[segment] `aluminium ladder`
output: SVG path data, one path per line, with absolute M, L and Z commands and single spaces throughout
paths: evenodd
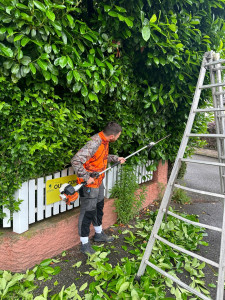
M 222 82 L 221 70 L 225 70 L 225 66 L 221 64 L 225 64 L 225 60 L 219 59 L 219 54 L 212 51 L 205 53 L 203 59 L 196 88 L 191 109 L 184 134 L 180 146 L 169 181 L 162 200 L 155 223 L 137 274 L 136 279 L 139 280 L 144 273 L 147 265 L 148 265 L 163 275 L 169 278 L 190 292 L 205 300 L 211 300 L 207 296 L 192 288 L 180 280 L 172 276 L 154 264 L 150 262 L 149 258 L 153 248 L 155 240 L 158 240 L 167 245 L 181 252 L 196 258 L 218 268 L 218 274 L 217 295 L 216 300 L 223 300 L 224 288 L 225 266 L 225 189 L 224 179 L 225 181 L 225 108 L 224 104 L 225 86 L 225 82 Z M 201 227 L 221 232 L 221 242 L 219 263 L 210 260 L 190 251 L 184 249 L 174 244 L 159 236 L 158 234 L 163 218 L 166 213 L 185 222 Z M 223 200 L 223 219 L 222 228 L 215 227 L 209 225 L 191 221 L 167 210 L 171 199 L 174 187 L 197 193 L 222 198 Z M 176 180 L 180 166 L 183 161 L 189 163 L 212 165 L 218 166 L 220 175 L 221 194 L 214 193 L 193 189 L 176 184 Z M 213 137 L 217 139 L 218 158 L 219 162 L 209 162 L 190 159 L 184 159 L 184 154 L 189 138 L 190 137 Z M 216 134 L 193 134 L 191 131 L 196 113 L 200 113 L 202 112 L 213 112 L 216 123 Z M 202 109 L 198 109 L 198 105 L 202 88 L 203 89 L 212 89 L 213 104 L 213 108 Z M 211 84 L 203 85 L 206 72 L 207 69 L 209 71 Z

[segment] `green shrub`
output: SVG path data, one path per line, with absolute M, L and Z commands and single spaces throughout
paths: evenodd
M 127 165 L 126 166 L 122 166 L 120 170 L 118 175 L 118 179 L 115 185 L 112 189 L 111 197 L 115 199 L 115 204 L 117 216 L 117 221 L 121 223 L 126 224 L 136 215 L 141 208 L 142 204 L 145 199 L 144 187 L 141 187 L 137 182 L 137 177 L 135 173 L 135 167 Z
M 181 189 L 175 189 L 173 193 L 172 200 L 177 203 L 184 204 L 190 204 L 191 202 L 191 198 L 187 195 L 186 191 L 185 191 Z
M 13 194 L 22 182 L 58 171 L 68 165 L 72 156 L 87 140 L 95 132 L 100 131 L 108 121 L 114 120 L 120 123 L 124 129 L 121 138 L 112 147 L 114 153 L 119 152 L 123 156 L 152 141 L 171 133 L 171 137 L 153 149 L 150 154 L 156 165 L 159 159 L 174 161 L 183 133 L 188 116 L 203 54 L 211 49 L 221 52 L 223 58 L 224 24 L 224 12 L 225 4 L 218 0 L 205 1 L 193 0 L 185 0 L 180 2 L 167 0 L 162 3 L 158 1 L 114 0 L 94 1 L 91 8 L 91 1 L 59 0 L 3 0 L 0 4 L 0 152 L 1 159 L 0 176 L 0 208 L 7 207 L 13 212 L 18 209 L 19 202 L 13 200 Z M 195 122 L 197 132 L 204 128 L 205 118 L 200 113 Z M 147 152 L 143 152 L 140 157 L 133 158 L 132 162 L 147 160 Z M 208 93 L 203 91 L 200 103 L 204 106 Z M 188 151 L 200 142 L 192 138 Z M 0 209 L 0 219 L 4 217 Z

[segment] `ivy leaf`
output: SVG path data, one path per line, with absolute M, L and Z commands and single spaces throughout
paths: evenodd
M 124 282 L 120 287 L 119 292 L 118 290 L 118 294 L 122 293 L 123 292 L 128 289 L 128 288 L 130 284 L 130 282 Z
M 65 56 L 63 56 L 59 58 L 59 65 L 62 67 L 60 68 L 64 68 L 67 64 L 67 57 Z
M 14 65 L 11 70 L 12 73 L 15 74 L 19 71 L 19 64 L 14 64 Z
M 67 18 L 71 26 L 74 24 L 74 19 L 71 15 L 67 14 Z
M 61 35 L 62 33 L 62 39 L 64 44 L 66 45 L 67 43 L 67 36 L 62 30 Z
M 13 57 L 13 50 L 12 52 L 11 48 L 5 46 L 4 44 L 0 43 L 0 49 L 6 56 Z
M 159 101 L 161 105 L 164 105 L 164 102 L 162 97 L 160 95 L 159 97 Z
M 83 44 L 82 44 L 80 40 L 76 40 L 76 42 L 81 52 L 84 52 L 84 48 L 85 49 Z
M 71 69 L 67 74 L 67 79 L 68 83 L 72 83 L 71 82 L 73 78 L 73 73 Z
M 127 18 L 125 18 L 125 20 L 126 24 L 130 27 L 133 27 L 133 21 L 131 19 Z
M 41 69 L 45 70 L 46 72 L 48 65 L 45 61 L 44 61 L 40 59 L 38 59 L 37 62 Z
M 98 98 L 97 95 L 91 92 L 91 93 L 88 94 L 88 96 L 91 101 L 95 101 L 98 102 Z
M 127 12 L 125 8 L 117 6 L 118 5 L 115 5 L 116 9 L 121 12 Z
M 75 267 L 78 268 L 81 266 L 82 262 L 83 261 L 79 261 L 73 265 L 72 266 L 74 269 Z
M 42 72 L 44 76 L 46 81 L 50 80 L 51 78 L 51 73 L 49 71 L 45 71 L 43 70 Z
M 113 70 L 113 68 L 112 64 L 108 63 L 110 62 L 105 61 L 106 64 L 110 70 Z
M 32 73 L 35 74 L 36 74 L 36 69 L 32 63 L 29 63 L 29 67 L 30 67 Z
M 157 64 L 158 66 L 159 62 L 159 59 L 156 57 L 153 58 L 153 59 L 156 65 Z
M 175 24 L 170 24 L 169 27 L 173 32 L 176 32 L 177 30 L 177 28 Z
M 112 8 L 112 6 L 106 5 L 104 5 L 104 10 L 105 12 L 109 12 Z
M 83 97 L 86 97 L 88 94 L 88 90 L 86 86 L 83 86 L 81 90 L 81 93 Z
M 31 58 L 28 56 L 23 56 L 21 60 L 20 61 L 23 65 L 27 66 L 31 61 Z
M 27 37 L 24 37 L 21 41 L 21 45 L 22 47 L 26 46 L 26 44 L 31 40 Z
M 67 55 L 67 62 L 70 68 L 72 69 L 74 65 L 73 66 L 73 62 L 71 58 Z
M 176 44 L 176 47 L 180 49 L 184 47 L 185 46 L 181 43 L 177 43 L 179 44 Z
M 87 286 L 87 282 L 85 283 L 80 287 L 79 291 L 81 291 L 85 290 Z
M 46 8 L 40 1 L 34 0 L 33 2 L 36 7 L 40 10 L 44 12 L 46 12 Z
M 8 60 L 4 61 L 3 65 L 5 69 L 10 69 L 11 68 L 13 64 L 13 60 Z
M 157 21 L 157 17 L 155 13 L 151 18 L 149 22 L 151 23 L 155 23 Z
M 111 11 L 107 14 L 113 17 L 118 17 L 118 13 L 114 11 Z
M 18 41 L 19 40 L 23 37 L 23 34 L 19 35 L 18 35 L 14 38 L 14 42 Z
M 150 30 L 149 25 L 148 27 L 147 25 L 143 27 L 142 30 L 142 36 L 145 41 L 148 41 L 150 37 Z
M 50 20 L 54 22 L 55 20 L 55 14 L 51 11 L 47 10 L 49 11 L 46 11 L 46 15 Z
M 74 78 L 78 81 L 80 81 L 80 75 L 77 70 L 73 70 L 73 74 Z

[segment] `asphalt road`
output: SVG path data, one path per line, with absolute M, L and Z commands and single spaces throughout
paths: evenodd
M 223 220 L 223 203 L 221 198 L 197 194 L 198 193 L 188 192 L 188 194 L 192 200 L 192 204 L 188 205 L 176 205 L 176 208 L 181 211 L 191 214 L 195 214 L 199 216 L 199 222 L 221 228 Z M 207 191 L 215 193 L 221 193 L 220 188 L 220 183 L 219 168 L 215 166 L 204 165 L 188 163 L 186 173 L 181 183 L 188 187 L 195 189 Z M 221 233 L 211 230 L 207 230 L 208 236 L 204 239 L 209 243 L 209 247 L 201 246 L 199 254 L 214 261 L 219 262 L 219 258 L 221 241 Z M 207 265 L 204 271 L 206 275 L 205 279 L 207 287 L 210 291 L 212 299 L 216 299 L 216 288 L 209 288 L 207 285 L 211 283 L 217 284 L 217 275 L 218 269 L 213 266 Z M 219 161 L 215 158 L 199 155 L 193 155 L 191 159 L 217 162 Z

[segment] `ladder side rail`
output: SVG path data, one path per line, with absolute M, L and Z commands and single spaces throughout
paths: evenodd
M 217 291 L 217 295 L 216 300 L 220 300 L 223 299 L 224 295 L 224 289 L 225 271 L 225 199 L 224 197 L 223 206 L 223 215 L 222 234 L 221 239 L 220 254 L 219 265 L 218 276 Z
M 148 265 L 164 276 L 169 278 L 170 279 L 174 282 L 181 286 L 190 292 L 196 295 L 200 298 L 204 300 L 211 300 L 213 299 L 209 298 L 196 290 L 192 288 L 175 277 L 166 272 L 152 263 L 148 261 L 146 261 L 147 266 Z
M 214 108 L 217 108 L 218 106 L 217 100 L 217 96 L 215 95 L 216 89 L 215 87 L 212 87 L 212 92 L 213 104 Z M 212 64 L 209 68 L 210 74 L 210 79 L 212 84 L 215 84 L 216 82 L 215 78 L 216 74 L 214 73 L 212 69 L 213 69 Z M 216 132 L 217 134 L 221 134 L 220 129 L 219 119 L 217 117 L 216 113 L 214 113 L 214 117 L 216 124 Z M 224 190 L 224 185 L 222 177 L 223 172 L 222 168 L 219 168 L 220 177 L 220 181 L 221 191 L 223 194 Z M 219 139 L 219 138 L 216 139 L 217 143 L 218 157 L 220 157 L 222 156 L 222 152 L 221 143 Z M 215 56 L 214 54 L 214 61 L 218 61 Z
M 155 237 L 156 239 L 169 246 L 181 252 L 198 259 L 217 268 L 219 268 L 219 264 L 211 260 L 197 254 L 183 248 L 170 242 L 156 234 Z
M 184 154 L 188 141 L 188 133 L 190 133 L 194 121 L 195 115 L 194 110 L 196 110 L 198 106 L 201 90 L 199 87 L 203 84 L 206 71 L 204 65 L 206 62 L 206 58 L 204 55 L 197 84 L 195 91 L 194 98 L 189 115 L 189 116 L 183 137 L 179 148 L 177 157 L 174 164 L 169 181 L 167 185 L 157 217 L 149 240 L 144 254 L 137 274 L 137 278 L 143 275 L 145 271 L 146 267 L 145 262 L 147 258 L 148 260 L 152 250 L 155 240 L 154 235 L 158 233 L 161 223 L 165 213 L 162 209 L 167 208 L 167 204 L 171 197 L 174 183 L 176 179 L 180 166 L 181 162 L 180 158 L 182 158 Z
M 224 111 L 221 111 L 220 119 L 219 117 L 216 113 L 214 114 L 216 119 L 218 119 L 219 124 L 220 122 L 221 133 L 224 134 L 225 134 L 225 122 L 223 118 L 225 115 Z M 220 94 L 219 95 L 215 95 L 215 97 L 217 100 L 217 107 L 221 107 L 224 108 L 223 100 L 223 96 L 221 93 L 223 91 L 222 87 L 218 87 L 218 91 Z M 219 153 L 218 157 L 220 162 L 224 162 L 224 159 L 221 157 L 224 157 L 225 153 L 225 140 L 220 140 L 221 152 L 218 151 Z M 219 82 L 222 82 L 222 76 L 221 69 L 217 70 L 216 70 L 215 74 L 216 74 L 218 83 Z M 220 177 L 221 183 L 221 192 L 224 193 L 225 191 L 225 184 L 224 177 L 222 176 Z M 225 169 L 222 165 L 220 168 L 220 172 L 223 176 L 225 173 Z M 219 68 L 221 67 L 221 64 L 218 64 Z M 219 54 L 218 55 L 219 57 Z
M 172 216 L 185 222 L 186 223 L 188 223 L 195 226 L 201 227 L 212 230 L 220 232 L 222 232 L 222 229 L 218 227 L 212 226 L 205 224 L 197 222 L 192 221 L 186 218 L 182 217 L 181 216 L 174 213 L 170 211 L 168 211 L 167 214 Z M 164 212 L 166 212 L 166 209 L 164 209 Z

